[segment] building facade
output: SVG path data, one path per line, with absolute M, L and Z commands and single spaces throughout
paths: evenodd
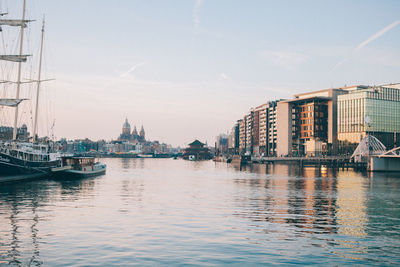
M 277 103 L 282 100 L 278 100 L 276 101 L 269 101 L 267 107 L 267 111 L 266 124 L 267 128 L 266 130 L 267 136 L 266 145 L 266 149 L 264 153 L 264 156 L 277 156 Z
M 254 120 L 254 111 L 252 110 L 245 116 L 246 126 L 245 124 L 246 130 L 246 135 L 245 154 L 247 154 L 248 155 L 253 153 L 253 138 L 254 134 L 253 130 Z
M 13 136 L 13 127 L 4 126 L 0 126 L 0 140 L 12 140 Z M 29 139 L 30 135 L 26 124 L 24 124 L 19 128 L 17 130 L 17 139 L 20 140 L 26 141 Z
M 232 155 L 239 154 L 239 121 L 237 121 L 235 125 L 232 128 L 230 133 L 228 137 L 228 153 Z
M 339 96 L 338 101 L 338 139 L 340 143 L 339 153 L 346 154 L 351 153 L 362 139 L 367 135 L 372 135 L 377 138 L 389 149 L 400 145 L 400 87 L 397 85 L 385 85 L 376 87 L 357 88 L 348 92 L 348 94 Z
M 228 154 L 228 135 L 224 134 L 220 134 L 220 135 L 216 137 L 215 142 L 215 154 L 218 155 L 224 155 Z
M 278 156 L 302 156 L 307 155 L 311 156 L 327 154 L 336 154 L 338 150 L 337 125 L 337 107 L 338 95 L 347 94 L 348 90 L 359 87 L 354 87 L 328 89 L 295 95 L 293 99 L 279 102 L 277 106 L 277 152 Z
M 277 131 L 276 124 L 277 120 L 276 111 L 278 101 L 270 101 L 266 103 L 255 108 L 253 112 L 252 135 L 252 155 L 259 156 L 276 156 Z
M 239 120 L 239 154 L 245 154 L 246 150 L 246 135 L 247 137 L 246 130 L 246 115 L 243 119 Z

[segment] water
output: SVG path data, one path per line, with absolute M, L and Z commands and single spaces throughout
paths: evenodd
M 46 180 L 4 185 L 0 185 L 0 265 L 45 266 L 73 265 L 77 266 L 184 265 L 235 265 L 246 266 L 279 264 L 286 265 L 324 264 L 331 265 L 400 265 L 400 175 L 393 174 L 367 175 L 350 171 L 321 171 L 312 167 L 300 170 L 295 166 L 277 165 L 273 166 L 257 165 L 240 170 L 234 166 L 210 161 L 200 162 L 166 159 L 103 159 L 108 166 L 107 174 L 101 177 L 69 181 Z

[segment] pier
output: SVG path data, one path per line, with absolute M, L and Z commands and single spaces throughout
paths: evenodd
M 232 158 L 216 157 L 213 161 L 220 162 L 224 162 L 236 164 L 273 164 L 277 163 L 282 164 L 297 164 L 303 167 L 308 166 L 312 166 L 319 167 L 324 166 L 333 168 L 337 168 L 348 169 L 350 168 L 358 170 L 367 169 L 367 162 L 356 162 L 348 156 L 335 156 L 313 157 L 255 157 L 234 155 Z
M 389 171 L 400 172 L 400 147 L 397 147 L 382 154 L 377 156 L 371 157 L 368 164 L 368 171 Z
M 273 163 L 271 164 L 278 163 L 297 164 L 301 166 L 320 166 L 324 165 L 328 167 L 348 169 L 348 168 L 361 169 L 367 167 L 366 163 L 362 162 L 355 162 L 351 160 L 349 156 L 327 156 L 323 157 L 251 157 L 251 163 Z

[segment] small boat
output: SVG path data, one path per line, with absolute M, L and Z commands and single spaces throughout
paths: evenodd
M 196 159 L 195 155 L 189 155 L 188 159 L 190 160 L 188 161 L 196 161 Z
M 153 154 L 139 154 L 138 157 L 141 158 L 154 158 Z
M 106 170 L 106 164 L 100 162 L 96 162 L 96 157 L 69 156 L 65 156 L 60 159 L 62 159 L 62 165 L 65 169 L 61 171 L 57 171 L 57 177 L 66 177 L 64 176 L 70 177 L 70 176 L 82 178 L 85 177 L 97 176 L 105 174 Z
M 327 167 L 326 165 L 321 165 L 320 169 L 321 171 L 321 173 L 327 173 L 328 168 Z

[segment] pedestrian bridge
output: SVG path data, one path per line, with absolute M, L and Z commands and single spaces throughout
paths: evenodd
M 368 135 L 364 138 L 363 138 L 353 153 L 351 157 L 352 159 L 353 157 L 355 162 L 361 162 L 367 160 L 369 157 L 374 156 L 380 155 L 386 152 L 386 148 L 376 137 L 369 135 Z
M 367 162 L 367 171 L 400 171 L 400 147 L 394 148 L 388 151 L 387 151 L 385 146 L 376 138 L 368 134 L 359 144 L 351 157 L 356 162 Z

